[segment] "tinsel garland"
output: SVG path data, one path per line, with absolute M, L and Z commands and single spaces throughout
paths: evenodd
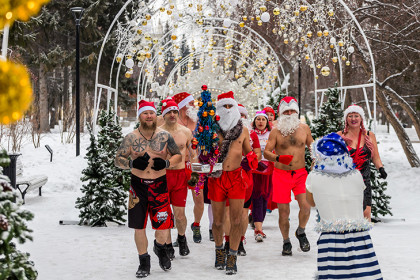
M 360 218 L 362 219 L 337 219 L 333 221 L 328 221 L 321 219 L 321 221 L 317 223 L 315 227 L 315 231 L 319 233 L 324 232 L 334 232 L 341 233 L 353 231 L 366 231 L 372 229 L 373 225 L 373 224 L 366 219 L 364 218 Z

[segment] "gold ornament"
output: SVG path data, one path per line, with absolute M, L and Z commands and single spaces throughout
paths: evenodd
M 165 7 L 160 7 L 160 11 L 163 12 L 165 11 Z
M 301 5 L 300 7 L 300 11 L 303 12 L 305 12 L 308 8 L 309 7 L 305 5 Z
M 333 57 L 332 60 L 333 63 L 337 63 L 338 59 L 337 57 Z
M 323 76 L 329 76 L 330 74 L 330 68 L 328 66 L 324 66 L 323 68 L 322 66 L 321 73 Z
M 329 34 L 329 31 L 328 30 L 324 30 L 323 33 L 323 34 L 326 38 Z
M 330 48 L 333 49 L 334 47 L 334 45 L 332 44 L 330 44 Z
M 152 40 L 153 44 L 157 44 L 158 43 L 158 39 L 155 38 Z
M 284 39 L 284 44 L 288 44 L 289 42 L 289 40 L 288 39 Z
M 319 77 L 320 76 L 316 75 L 315 78 L 318 79 Z
M 255 18 L 253 17 L 251 17 L 251 21 L 254 21 Z
M 207 102 L 207 107 L 211 107 L 212 106 L 212 102 L 210 101 Z
M 242 17 L 243 21 L 247 21 L 248 17 L 246 16 L 244 16 Z
M 299 15 L 300 14 L 298 10 L 296 10 L 295 9 L 294 14 L 297 18 Z
M 208 116 L 208 112 L 204 111 L 202 114 L 203 117 L 207 117 Z
M 308 60 L 310 59 L 310 57 L 307 53 L 307 55 L 305 55 L 305 59 Z
M 258 21 L 260 21 L 261 17 L 260 16 L 256 16 L 255 20 L 256 19 Z
M 351 62 L 350 61 L 346 61 L 346 66 L 350 66 Z
M 285 25 L 281 24 L 283 25 L 280 25 L 281 30 L 285 30 L 286 26 L 285 28 Z
M 199 107 L 202 107 L 203 106 L 203 102 L 201 101 L 198 103 Z
M 167 10 L 167 14 L 170 15 L 172 14 L 172 10 Z
M 141 29 L 137 29 L 137 34 L 140 35 L 142 34 L 142 30 Z
M 263 24 L 263 23 L 260 19 L 257 24 L 259 25 L 257 26 L 262 26 Z
M 307 33 L 307 37 L 310 38 L 311 38 L 313 34 L 311 33 L 313 32 L 309 31 Z
M 151 40 L 151 36 L 148 34 L 147 34 L 144 36 L 145 40 L 150 41 Z
M 341 39 L 338 43 L 339 46 L 342 47 L 344 46 L 344 43 Z
M 334 11 L 332 9 L 328 11 L 328 15 L 331 17 L 334 16 Z
M 150 20 L 151 19 L 151 15 L 150 14 L 146 14 L 145 18 L 147 19 L 145 20 Z
M 132 75 L 128 72 L 126 72 L 125 75 L 126 78 L 130 78 L 131 76 Z
M 210 110 L 209 115 L 212 116 L 215 114 L 214 110 Z
M 323 35 L 322 31 L 318 31 L 317 34 L 318 37 L 321 37 Z
M 204 19 L 199 19 L 195 22 L 197 22 L 197 24 L 202 25 L 204 21 L 202 20 Z
M 33 16 L 37 14 L 43 5 L 49 2 L 51 0 L 28 0 L 12 1 L 1 1 L 0 16 L 0 31 L 4 28 L 5 25 L 11 25 L 16 20 L 23 21 L 27 21 Z
M 170 9 L 174 9 L 175 6 L 172 4 L 170 5 Z
M 145 26 L 147 25 L 147 20 L 143 19 L 141 22 L 142 25 Z
M 190 8 L 194 6 L 192 5 L 194 4 L 190 3 L 188 5 Z
M 243 28 L 245 25 L 245 23 L 244 22 L 240 22 L 239 25 L 239 26 Z
M 146 55 L 147 58 L 151 58 L 151 53 L 147 52 Z
M 177 36 L 175 35 L 171 35 L 171 39 L 174 40 L 178 39 L 177 38 Z
M 317 66 L 316 66 L 318 69 L 321 68 L 321 64 L 317 64 Z
M 265 12 L 267 10 L 266 6 L 263 5 L 258 8 L 262 11 L 260 12 Z
M 0 61 L 0 89 L 1 87 L 0 96 L 0 124 L 8 124 L 16 121 L 20 119 L 31 104 L 32 100 L 32 89 L 29 75 L 26 69 L 23 65 L 6 61 Z
M 280 8 L 277 7 L 273 9 L 273 14 L 275 15 L 279 15 L 280 13 Z

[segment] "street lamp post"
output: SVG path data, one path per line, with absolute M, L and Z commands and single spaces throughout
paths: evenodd
M 76 156 L 80 156 L 80 82 L 79 77 L 80 79 L 79 66 L 80 59 L 79 56 L 79 34 L 80 22 L 84 12 L 84 8 L 80 7 L 74 7 L 70 9 L 74 16 L 76 24 L 76 82 L 75 86 L 76 96 Z

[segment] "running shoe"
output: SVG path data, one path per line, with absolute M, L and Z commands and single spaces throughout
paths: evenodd
M 236 266 L 237 256 L 235 255 L 229 255 L 231 254 L 227 255 L 226 266 L 226 275 L 233 275 L 237 273 L 237 264 Z
M 299 235 L 298 236 L 297 231 L 296 229 L 295 235 L 299 241 L 300 247 L 300 248 L 303 252 L 307 252 L 310 251 L 310 245 L 305 233 L 303 233 Z
M 165 247 L 165 245 L 159 245 L 154 239 L 154 246 L 153 250 L 156 255 L 158 256 L 159 260 L 159 264 L 160 266 L 164 271 L 172 269 L 171 268 L 171 261 L 167 254 Z
M 194 226 L 194 222 L 192 225 L 191 223 L 191 228 L 193 232 L 193 241 L 196 243 L 201 243 L 202 237 L 201 238 L 200 226 Z
M 285 256 L 291 256 L 292 254 L 292 244 L 289 242 L 287 242 L 283 244 L 283 248 L 282 255 Z
M 221 270 L 225 269 L 226 263 L 226 253 L 224 248 L 220 249 L 216 249 L 215 251 L 216 255 L 215 266 L 216 269 Z
M 179 245 L 179 254 L 182 256 L 187 256 L 190 252 L 187 242 L 186 236 L 185 235 L 183 236 L 178 235 L 177 241 Z
M 240 241 L 240 243 L 238 249 L 238 255 L 241 256 L 246 256 L 246 250 L 245 252 L 243 241 Z
M 150 255 L 148 255 L 144 257 L 140 257 L 139 255 L 140 264 L 136 273 L 136 277 L 138 278 L 142 278 L 147 277 L 150 273 L 150 266 L 151 268 L 150 261 Z
M 262 231 L 256 230 L 255 229 L 254 234 L 255 240 L 258 242 L 263 242 L 263 237 L 264 239 L 263 233 Z
M 170 244 L 165 244 L 165 249 L 170 260 L 172 261 L 175 257 L 175 251 L 173 247 L 172 243 Z

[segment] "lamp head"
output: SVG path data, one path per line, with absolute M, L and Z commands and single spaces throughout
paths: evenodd
M 74 7 L 70 9 L 74 16 L 76 21 L 80 21 L 82 17 L 84 12 L 84 8 L 80 7 Z

